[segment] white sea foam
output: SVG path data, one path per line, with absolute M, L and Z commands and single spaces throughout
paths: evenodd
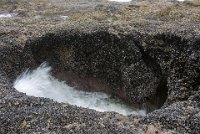
M 10 18 L 16 16 L 16 14 L 14 13 L 1 13 L 0 11 L 0 18 Z
M 7 14 L 3 13 L 5 14 L 0 14 L 0 18 L 8 18 L 13 16 L 11 14 Z
M 117 112 L 121 114 L 127 115 L 131 114 L 144 115 L 146 114 L 144 110 L 139 110 L 126 105 L 120 100 L 111 98 L 110 96 L 104 93 L 96 92 L 88 92 L 80 91 L 68 86 L 65 82 L 60 81 L 52 76 L 51 73 L 51 67 L 47 66 L 47 64 L 43 63 L 36 69 L 32 71 L 28 70 L 23 73 L 18 77 L 14 83 L 14 88 L 21 92 L 25 93 L 30 96 L 41 97 L 50 98 L 58 102 L 63 102 L 87 108 L 96 110 L 101 112 L 108 111 L 113 111 Z

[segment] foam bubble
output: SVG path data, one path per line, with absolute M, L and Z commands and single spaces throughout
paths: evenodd
M 5 12 L 1 13 L 0 11 L 0 18 L 10 18 L 15 16 L 17 14 L 13 13 L 7 13 Z

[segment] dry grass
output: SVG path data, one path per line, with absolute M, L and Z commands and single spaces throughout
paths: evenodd
M 200 0 L 193 0 L 191 1 L 193 5 L 197 5 L 200 6 Z
M 137 5 L 125 6 L 115 9 L 114 12 L 109 12 L 106 5 L 100 10 L 90 10 L 92 9 L 83 10 L 71 9 L 69 5 L 65 7 L 56 6 L 55 1 L 51 0 L 31 0 L 31 2 L 22 2 L 23 0 L 15 0 L 15 2 L 11 2 L 12 0 L 0 0 L 0 7 L 5 6 L 5 9 L 9 9 L 5 5 L 6 2 L 8 7 L 12 7 L 14 5 L 16 9 L 25 9 L 25 16 L 19 16 L 24 18 L 24 21 L 20 21 L 22 25 L 32 25 L 38 21 L 44 21 L 41 19 L 45 19 L 45 17 L 50 18 L 54 16 L 64 15 L 65 16 L 69 16 L 69 21 L 75 22 L 83 24 L 94 21 L 96 23 L 107 22 L 115 24 L 116 23 L 124 24 L 127 22 L 134 22 L 140 26 L 146 26 L 149 21 L 153 20 L 177 22 L 183 22 L 183 23 L 191 21 L 200 21 L 200 8 L 197 6 L 192 6 L 188 4 L 171 5 L 157 4 L 152 4 L 146 3 Z M 194 5 L 198 5 L 200 2 L 200 0 L 193 0 Z M 62 5 L 65 5 L 67 0 L 58 0 L 58 3 L 66 2 Z M 14 3 L 16 4 L 7 4 L 9 3 Z M 62 23 L 66 23 L 66 21 Z
M 103 20 L 107 19 L 107 14 L 105 12 L 97 11 L 93 11 L 95 12 L 91 12 L 87 13 L 89 12 L 83 13 L 85 12 L 81 13 L 80 12 L 72 14 L 71 13 L 70 19 L 71 21 L 84 22 L 90 20 L 94 20 L 95 22 L 95 20 L 99 21 L 103 21 Z
M 185 14 L 181 11 L 177 10 L 176 7 L 165 7 L 167 8 L 162 8 L 157 12 L 156 16 L 162 20 L 169 21 L 175 21 L 180 20 L 185 17 Z
M 146 6 L 144 6 L 140 8 L 139 13 L 141 13 L 141 16 L 143 16 L 147 18 L 153 18 L 155 20 L 168 21 L 166 22 L 173 21 L 185 22 L 194 21 L 199 21 L 200 19 L 200 8 L 197 6 L 193 6 L 186 4 L 182 3 L 184 4 L 168 5 L 157 5 L 157 7 L 153 6 L 144 7 Z

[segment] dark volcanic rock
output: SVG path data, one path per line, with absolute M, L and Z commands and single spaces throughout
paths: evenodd
M 23 11 L 23 14 L 17 15 L 11 18 L 0 18 L 0 127 L 0 132 L 3 133 L 150 133 L 193 133 L 198 134 L 200 131 L 200 64 L 200 33 L 199 16 L 200 12 L 199 7 L 188 3 L 181 3 L 150 1 L 135 1 L 128 3 L 120 4 L 103 1 L 70 1 L 62 1 L 56 2 L 48 0 L 39 3 L 35 0 L 31 1 L 0 2 L 0 10 L 5 11 L 7 10 L 12 13 Z M 14 79 L 27 68 L 34 68 L 44 61 L 48 61 L 53 66 L 54 75 L 59 78 L 65 80 L 70 84 L 88 90 L 98 87 L 103 91 L 117 96 L 135 105 L 146 108 L 148 112 L 155 110 L 144 117 L 132 115 L 127 117 L 111 112 L 103 113 L 92 110 L 55 102 L 49 99 L 26 96 L 26 95 L 15 90 L 12 86 Z M 50 19 L 60 16 L 68 16 L 68 19 Z M 67 74 L 63 77 L 59 74 Z M 67 75 L 75 74 L 73 77 Z
M 153 59 L 148 58 L 137 45 L 137 42 L 134 42 L 134 38 L 128 37 L 122 37 L 120 38 L 112 34 L 105 31 L 97 31 L 99 32 L 85 33 L 70 33 L 66 32 L 57 34 L 47 35 L 41 39 L 37 39 L 26 46 L 30 46 L 34 57 L 36 61 L 40 64 L 44 61 L 48 61 L 49 63 L 53 64 L 54 68 L 60 68 L 57 70 L 71 71 L 84 77 L 92 77 L 100 79 L 110 87 L 112 91 L 104 91 L 106 92 L 110 92 L 117 95 L 126 100 L 132 103 L 140 104 L 144 103 L 148 101 L 153 101 L 155 95 L 161 78 L 161 73 L 159 69 L 159 65 L 152 66 L 154 63 Z M 145 61 L 142 59 L 147 59 Z M 63 37 L 61 36 L 66 35 Z

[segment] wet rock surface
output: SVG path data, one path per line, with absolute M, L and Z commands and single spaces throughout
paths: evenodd
M 62 1 L 56 2 L 49 0 L 37 3 L 39 1 L 1 1 L 0 8 L 2 12 L 7 11 L 18 15 L 0 20 L 0 131 L 2 133 L 200 133 L 200 101 L 199 97 L 200 83 L 200 29 L 199 16 L 200 12 L 199 7 L 190 3 L 182 3 L 166 1 L 135 1 L 123 4 L 104 1 Z M 46 60 L 55 68 L 54 73 L 63 72 L 70 72 L 75 74 L 82 79 L 90 78 L 87 80 L 95 83 L 89 87 L 97 86 L 101 87 L 99 80 L 103 83 L 104 91 L 115 95 L 129 102 L 147 108 L 149 111 L 156 110 L 143 117 L 132 115 L 127 117 L 112 112 L 102 113 L 95 111 L 52 101 L 53 100 L 28 96 L 15 90 L 12 86 L 14 79 L 27 68 L 33 68 Z M 60 16 L 68 16 L 67 19 L 58 19 Z M 88 88 L 84 81 L 81 87 Z M 62 78 L 71 81 L 70 77 Z

